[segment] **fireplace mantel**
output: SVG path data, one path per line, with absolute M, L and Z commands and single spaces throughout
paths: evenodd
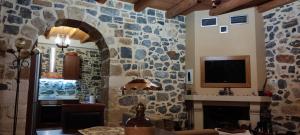
M 189 101 L 193 101 L 193 105 L 191 121 L 193 121 L 194 125 L 194 129 L 203 129 L 204 125 L 203 124 L 203 106 L 206 105 L 214 105 L 235 106 L 249 106 L 250 108 L 249 112 L 250 116 L 250 121 L 253 128 L 256 127 L 257 122 L 260 120 L 260 108 L 262 105 L 266 105 L 270 103 L 271 102 L 271 98 L 270 97 L 262 96 L 220 96 L 200 95 L 185 95 L 185 100 Z
M 271 102 L 271 98 L 266 96 L 216 96 L 200 95 L 186 95 L 185 98 L 185 100 L 200 101 L 220 101 L 224 102 L 228 101 L 229 102 Z

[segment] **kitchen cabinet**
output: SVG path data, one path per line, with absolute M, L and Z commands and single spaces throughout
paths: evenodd
M 66 53 L 64 57 L 63 68 L 63 78 L 67 80 L 79 80 L 80 78 L 80 72 L 81 74 L 80 67 L 80 57 L 76 54 L 78 53 L 71 52 L 73 53 Z

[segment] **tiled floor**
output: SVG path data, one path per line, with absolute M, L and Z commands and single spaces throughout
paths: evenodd
M 44 129 L 42 130 L 37 130 L 37 135 L 81 135 L 79 133 L 73 134 L 64 134 L 61 129 L 51 129 L 47 130 L 49 129 L 45 130 Z

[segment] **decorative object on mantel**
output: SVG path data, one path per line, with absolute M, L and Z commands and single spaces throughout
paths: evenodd
M 234 94 L 231 90 L 230 88 L 224 88 L 223 90 L 219 90 L 219 95 L 226 95 L 233 96 Z
M 18 111 L 19 93 L 20 81 L 21 69 L 25 67 L 29 67 L 30 65 L 28 59 L 34 51 L 33 49 L 32 52 L 31 52 L 26 49 L 25 48 L 26 44 L 26 40 L 23 38 L 17 38 L 15 42 L 15 46 L 17 50 L 12 49 L 8 49 L 7 52 L 11 54 L 15 57 L 15 59 L 12 63 L 12 64 L 11 68 L 17 70 L 17 75 L 16 82 L 17 84 L 15 96 L 14 114 L 13 116 L 14 118 L 13 127 L 13 135 L 16 135 L 16 131 L 18 115 Z
M 269 84 L 268 83 L 269 79 L 267 78 L 266 78 L 263 86 L 263 90 L 261 91 L 261 95 L 258 96 L 267 96 L 272 97 L 273 94 Z
M 70 39 L 68 35 L 60 34 L 59 33 L 55 39 L 55 43 L 57 47 L 62 49 L 63 52 L 64 50 L 64 48 L 68 48 L 70 44 Z

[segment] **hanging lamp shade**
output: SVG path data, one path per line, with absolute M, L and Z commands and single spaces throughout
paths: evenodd
M 162 86 L 160 84 L 156 84 L 146 79 L 134 79 L 132 80 L 123 86 L 122 85 L 121 90 L 162 90 Z

